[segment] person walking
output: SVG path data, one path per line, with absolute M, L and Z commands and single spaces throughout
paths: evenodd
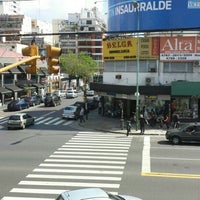
M 145 130 L 145 124 L 148 124 L 148 121 L 144 118 L 143 114 L 141 114 L 139 120 L 140 126 L 141 134 L 144 134 Z
M 172 115 L 173 127 L 174 128 L 178 128 L 179 126 L 179 119 L 177 118 L 179 118 L 177 113 L 176 112 Z
M 84 121 L 85 123 L 84 115 L 85 111 L 82 105 L 79 115 L 80 119 L 80 123 L 81 125 Z
M 102 112 L 102 105 L 101 101 L 99 101 L 98 106 L 98 114 L 101 114 Z
M 168 113 L 165 117 L 164 122 L 166 125 L 167 131 L 169 129 L 170 121 L 170 119 Z

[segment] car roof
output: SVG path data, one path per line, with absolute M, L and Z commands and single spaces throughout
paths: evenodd
M 69 191 L 67 191 L 63 193 L 63 197 L 64 197 L 69 200 L 77 200 L 92 199 L 96 199 L 96 198 L 100 199 L 104 198 L 108 198 L 108 194 L 103 190 L 99 188 L 82 188 L 84 189 L 80 189 Z

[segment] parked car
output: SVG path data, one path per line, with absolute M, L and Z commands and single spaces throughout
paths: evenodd
M 74 90 L 67 90 L 66 97 L 67 98 L 74 98 L 78 97 L 77 91 L 76 93 Z
M 87 96 L 94 96 L 95 93 L 94 90 L 87 90 L 86 93 Z
M 72 106 L 66 106 L 63 111 L 62 117 L 68 119 L 73 119 L 77 120 L 79 117 L 80 110 L 80 106 L 76 106 L 70 105 Z
M 14 100 L 9 103 L 8 102 L 7 109 L 9 111 L 16 111 L 24 109 L 29 108 L 29 103 L 27 102 L 23 99 L 17 99 L 19 100 Z
M 67 91 L 65 90 L 58 90 L 53 92 L 55 94 L 56 94 L 61 97 L 61 98 L 66 96 Z
M 173 143 L 174 145 L 179 144 L 184 141 L 196 141 L 200 142 L 200 123 L 185 123 L 187 124 L 180 125 L 180 127 L 176 129 L 171 129 L 166 132 L 166 139 Z
M 33 106 L 38 105 L 41 103 L 41 99 L 38 98 L 40 97 L 35 96 L 31 96 L 29 97 L 24 97 L 23 99 L 30 104 L 29 105 L 29 106 Z
M 7 125 L 7 129 L 15 128 L 19 128 L 23 129 L 28 126 L 30 125 L 34 125 L 35 121 L 34 117 L 33 117 L 30 115 L 26 113 L 20 113 L 12 115 L 11 115 L 8 120 Z
M 97 101 L 93 99 L 87 99 L 87 104 L 88 110 L 92 110 L 97 108 L 98 106 L 98 101 Z M 77 105 L 82 106 L 85 108 L 85 102 L 81 101 L 77 101 L 72 105 L 76 105 L 75 106 Z
M 45 107 L 50 106 L 56 106 L 61 104 L 61 99 L 57 94 L 51 93 L 47 93 L 45 97 L 44 102 Z
M 107 192 L 102 189 L 98 188 L 83 188 L 81 189 L 74 190 L 68 191 L 66 191 L 59 195 L 56 200 L 92 200 L 96 199 L 97 200 L 141 200 L 141 199 L 136 197 L 125 195 L 115 195 Z

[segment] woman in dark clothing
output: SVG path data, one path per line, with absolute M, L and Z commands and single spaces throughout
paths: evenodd
M 145 130 L 145 124 L 148 124 L 147 120 L 146 120 L 142 114 L 141 114 L 139 119 L 140 125 L 141 134 L 144 134 Z

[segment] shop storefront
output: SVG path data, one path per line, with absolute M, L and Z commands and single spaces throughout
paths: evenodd
M 177 115 L 178 114 L 180 122 L 181 121 L 199 121 L 200 113 L 200 83 L 198 82 L 188 82 L 183 81 L 179 82 L 173 82 L 172 85 L 171 105 L 171 111 L 173 115 L 174 111 Z

